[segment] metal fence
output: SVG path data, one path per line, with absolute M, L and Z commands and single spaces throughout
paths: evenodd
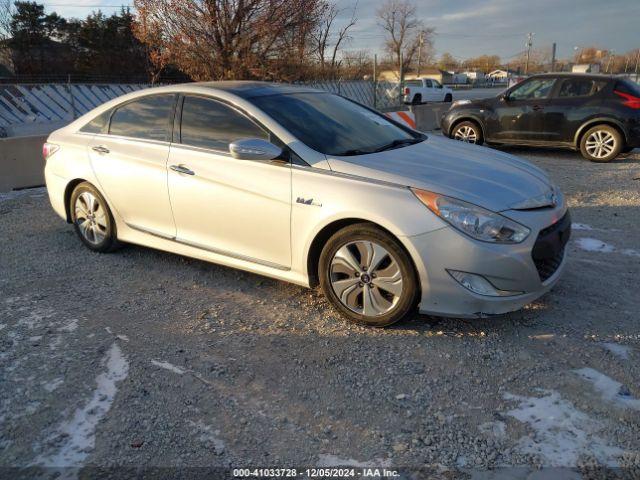
M 19 136 L 34 131 L 33 127 L 38 125 L 44 127 L 49 123 L 59 129 L 59 125 L 67 123 L 107 101 L 133 91 L 151 87 L 151 84 L 77 84 L 52 83 L 48 84 L 8 84 L 0 85 L 0 136 Z M 371 107 L 383 110 L 389 110 L 400 106 L 399 90 L 397 85 L 389 82 L 376 82 L 364 81 L 327 81 L 307 82 L 303 84 L 319 89 L 339 94 Z

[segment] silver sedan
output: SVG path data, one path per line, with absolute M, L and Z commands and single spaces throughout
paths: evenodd
M 170 86 L 139 91 L 106 103 L 51 135 L 44 147 L 46 181 L 51 204 L 60 216 L 73 225 L 83 244 L 97 252 L 111 252 L 123 243 L 138 244 L 238 268 L 309 287 L 320 285 L 332 305 L 349 320 L 384 327 L 402 318 L 415 308 L 426 314 L 459 317 L 477 317 L 516 310 L 547 292 L 561 276 L 571 226 L 565 198 L 542 170 L 509 154 L 414 131 L 346 98 L 313 89 L 253 82 L 218 82 Z

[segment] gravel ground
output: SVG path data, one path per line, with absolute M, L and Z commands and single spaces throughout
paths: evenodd
M 30 465 L 164 467 L 326 466 L 431 467 L 441 475 L 517 465 L 508 475 L 523 478 L 539 466 L 582 467 L 602 466 L 640 468 L 640 293 L 640 149 L 611 164 L 591 164 L 572 152 L 506 148 L 548 170 L 567 195 L 575 224 L 565 276 L 552 292 L 517 313 L 484 320 L 462 320 L 415 316 L 389 329 L 368 329 L 348 324 L 337 316 L 318 292 L 215 265 L 131 245 L 114 254 L 100 255 L 83 248 L 72 229 L 54 214 L 43 189 L 0 196 L 0 467 L 24 467 Z

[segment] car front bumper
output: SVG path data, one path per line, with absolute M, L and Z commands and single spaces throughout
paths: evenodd
M 413 258 L 419 273 L 422 290 L 419 309 L 422 314 L 466 318 L 478 318 L 515 311 L 546 293 L 555 285 L 561 276 L 566 264 L 565 246 L 570 234 L 570 220 L 565 207 L 561 209 L 533 212 L 511 212 L 510 217 L 528 226 L 532 230 L 529 236 L 523 243 L 510 245 L 486 243 L 474 240 L 451 227 L 412 237 L 405 237 L 405 243 Z M 508 296 L 490 296 L 477 294 L 464 287 L 448 273 L 452 270 L 481 275 L 497 289 L 515 293 Z M 550 262 L 534 261 L 534 249 L 538 254 L 547 248 Z M 561 224 L 563 229 L 561 233 L 556 231 Z

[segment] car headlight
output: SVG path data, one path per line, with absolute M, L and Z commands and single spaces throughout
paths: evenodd
M 525 240 L 530 232 L 528 228 L 499 214 L 467 202 L 428 191 L 417 189 L 411 189 L 417 198 L 434 213 L 457 229 L 475 239 L 487 242 L 498 243 L 519 243 Z

